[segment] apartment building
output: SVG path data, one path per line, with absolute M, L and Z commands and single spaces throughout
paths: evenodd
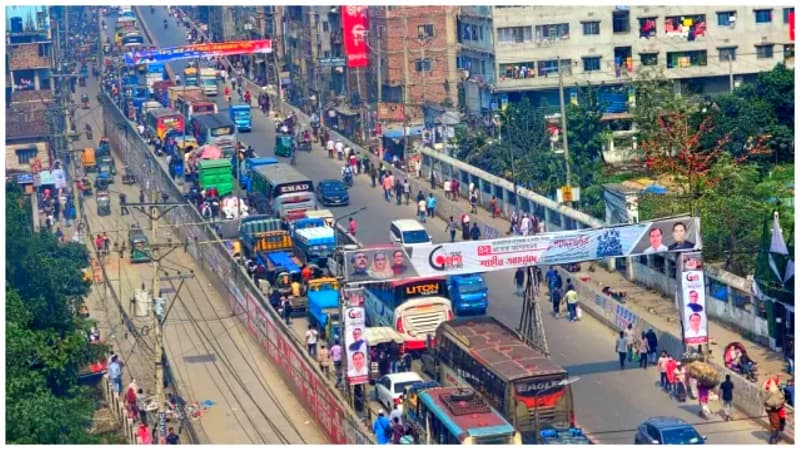
M 788 24 L 795 8 L 769 5 L 739 6 L 657 6 L 653 5 L 621 6 L 594 5 L 590 8 L 579 6 L 485 6 L 461 7 L 458 24 L 459 51 L 458 66 L 464 71 L 466 107 L 471 111 L 491 110 L 508 101 L 516 101 L 524 94 L 537 101 L 544 98 L 552 105 L 557 105 L 558 74 L 560 68 L 565 86 L 592 84 L 610 86 L 626 84 L 629 77 L 645 67 L 661 67 L 667 77 L 679 81 L 678 86 L 682 92 L 705 94 L 728 91 L 731 87 L 783 62 L 794 67 L 794 43 Z

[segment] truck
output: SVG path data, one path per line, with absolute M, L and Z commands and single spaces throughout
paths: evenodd
M 190 86 L 199 87 L 199 80 L 198 75 L 197 68 L 193 67 L 186 67 L 183 71 L 183 84 L 186 86 Z
M 232 166 L 233 175 L 239 178 L 240 187 L 247 192 L 251 191 L 250 182 L 250 174 L 255 167 L 271 164 L 277 164 L 278 160 L 272 157 L 254 158 L 247 158 L 242 161 L 237 160 L 239 156 L 235 155 L 231 158 L 233 164 L 239 163 L 239 175 L 236 174 L 236 167 Z
M 456 316 L 471 315 L 481 315 L 485 314 L 488 307 L 488 289 L 484 280 L 480 274 L 468 274 L 464 275 L 456 275 L 448 277 L 448 291 L 452 304 L 453 310 Z
M 329 325 L 340 322 L 340 306 L 339 283 L 337 279 L 332 277 L 324 277 L 322 278 L 313 279 L 308 283 L 307 298 L 307 318 L 309 326 L 314 326 L 319 330 L 320 336 L 324 339 L 333 334 Z
M 173 107 L 182 114 L 188 123 L 193 116 L 204 114 L 216 114 L 218 110 L 216 103 L 212 101 L 210 101 L 202 92 L 194 91 L 178 94 Z
M 199 84 L 203 91 L 203 93 L 209 96 L 216 96 L 218 93 L 217 78 L 217 74 L 215 68 L 201 68 L 199 78 Z
M 202 95 L 202 89 L 196 86 L 183 86 L 173 86 L 169 87 L 167 93 L 168 103 L 167 107 L 175 108 L 177 100 L 180 95 L 188 95 L 191 93 L 197 93 Z
M 146 83 L 151 92 L 154 92 L 153 88 L 153 84 L 158 81 L 164 81 L 166 76 L 165 65 L 162 63 L 148 63 L 146 69 Z
M 235 133 L 235 126 L 231 120 L 223 113 L 196 115 L 191 120 L 193 134 L 197 140 L 199 145 L 203 145 L 210 144 L 218 147 L 223 150 L 224 158 L 230 158 L 235 154 L 234 149 L 234 145 L 236 140 Z
M 297 219 L 293 224 L 292 236 L 297 256 L 306 264 L 312 264 L 318 267 L 323 268 L 327 267 L 327 259 L 332 256 L 336 246 L 336 237 L 333 229 L 324 225 L 323 219 Z M 298 223 L 305 221 L 314 221 L 319 223 L 314 226 L 308 227 L 298 227 Z
M 163 107 L 168 107 L 170 104 L 169 95 L 169 88 L 176 85 L 172 80 L 155 81 L 152 86 L 153 96 L 154 100 L 160 102 Z
M 197 163 L 198 182 L 200 189 L 207 189 L 213 187 L 217 189 L 220 197 L 230 194 L 233 190 L 233 177 L 231 173 L 231 161 L 223 159 L 216 160 L 202 160 Z
M 248 104 L 235 104 L 230 106 L 229 113 L 230 118 L 236 125 L 239 131 L 252 131 L 252 125 L 251 106 Z

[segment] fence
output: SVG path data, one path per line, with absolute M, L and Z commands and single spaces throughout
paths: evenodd
M 236 263 L 213 228 L 206 224 L 196 208 L 188 202 L 185 207 L 175 208 L 164 217 L 181 240 L 188 243 L 187 250 L 197 261 L 202 261 L 202 270 L 218 291 L 226 293 L 231 310 L 244 324 L 278 369 L 282 377 L 316 419 L 332 442 L 336 444 L 371 444 L 373 438 L 339 392 L 321 372 L 318 366 L 307 354 L 302 344 L 282 321 L 242 267 Z M 184 193 L 155 158 L 151 150 L 110 98 L 104 95 L 102 99 L 104 111 L 105 135 L 109 137 L 112 148 L 128 165 L 145 191 L 157 191 L 168 195 L 173 201 L 182 199 Z

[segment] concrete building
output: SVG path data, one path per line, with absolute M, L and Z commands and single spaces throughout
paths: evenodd
M 237 7 L 223 6 L 213 6 L 208 8 L 208 30 L 211 40 L 215 42 L 224 42 L 238 39 L 236 24 L 234 17 L 234 12 Z
M 789 13 L 793 8 L 773 5 L 751 6 L 606 6 L 598 5 L 590 8 L 578 6 L 462 6 L 457 27 L 460 46 L 458 62 L 466 77 L 464 88 L 467 109 L 474 112 L 493 109 L 507 101 L 518 101 L 524 94 L 536 101 L 543 98 L 551 105 L 558 105 L 558 72 L 560 66 L 566 87 L 584 84 L 623 85 L 641 69 L 648 66 L 661 68 L 668 78 L 679 80 L 678 86 L 681 92 L 703 94 L 722 92 L 760 72 L 770 70 L 780 61 L 794 67 L 794 44 L 789 35 Z

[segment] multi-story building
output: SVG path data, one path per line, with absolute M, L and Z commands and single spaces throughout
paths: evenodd
M 674 79 L 682 92 L 711 94 L 728 90 L 734 85 L 784 62 L 793 67 L 794 43 L 790 38 L 788 25 L 791 7 L 767 6 L 657 6 L 653 5 L 625 6 L 596 6 L 589 8 L 578 6 L 485 6 L 461 7 L 458 29 L 460 45 L 459 66 L 468 77 L 464 84 L 467 109 L 476 112 L 496 107 L 506 101 L 515 101 L 525 94 L 536 100 L 544 98 L 552 105 L 558 105 L 559 66 L 565 86 L 590 84 L 610 86 L 626 84 L 629 77 L 646 67 L 662 68 L 667 78 Z
M 234 16 L 234 11 L 239 7 L 225 6 L 213 6 L 208 8 L 208 30 L 211 40 L 215 42 L 222 42 L 235 40 L 238 38 L 236 24 Z

